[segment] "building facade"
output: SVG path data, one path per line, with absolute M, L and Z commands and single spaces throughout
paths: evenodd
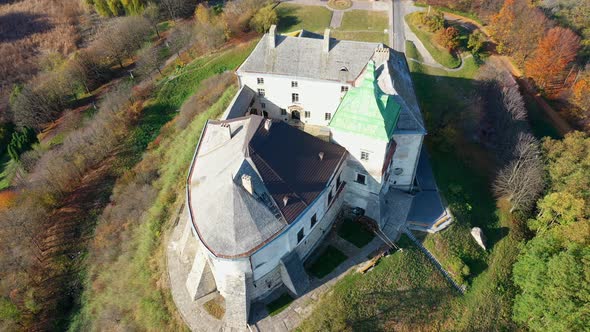
M 226 320 L 239 329 L 246 327 L 250 304 L 283 284 L 296 296 L 304 294 L 310 281 L 302 265 L 331 228 L 343 203 L 360 207 L 383 228 L 384 196 L 391 190 L 411 191 L 415 181 L 415 175 L 425 132 L 404 56 L 380 44 L 330 39 L 329 29 L 323 36 L 303 31 L 296 36 L 277 35 L 273 26 L 237 71 L 239 90 L 220 121 L 210 120 L 201 134 L 187 181 L 187 203 L 189 212 L 180 246 L 182 252 L 192 243 L 198 244 L 185 285 L 191 299 L 197 299 L 217 290 L 226 300 Z M 309 134 L 313 128 L 319 137 Z

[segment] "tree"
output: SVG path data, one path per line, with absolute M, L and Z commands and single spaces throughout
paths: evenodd
M 590 304 L 590 247 L 587 242 L 590 238 L 586 233 L 585 243 L 578 243 L 565 239 L 555 232 L 550 232 L 546 234 L 538 235 L 528 242 L 514 266 L 513 277 L 515 285 L 520 289 L 520 293 L 515 297 L 513 311 L 514 320 L 524 325 L 532 331 L 584 331 L 590 324 L 590 316 L 587 311 Z
M 149 46 L 144 48 L 140 51 L 138 55 L 138 59 L 136 65 L 136 69 L 140 76 L 149 76 L 156 69 L 161 75 L 162 73 L 160 69 L 161 62 L 159 58 L 159 47 L 154 47 Z
M 474 55 L 478 55 L 480 51 L 484 45 L 486 38 L 484 34 L 479 30 L 475 30 L 474 32 L 469 35 L 468 42 L 467 46 Z
M 556 27 L 549 30 L 546 36 L 542 39 L 537 48 L 533 57 L 526 62 L 525 67 L 527 73 L 535 82 L 539 87 L 553 93 L 560 88 L 566 71 L 575 58 L 580 46 L 580 39 L 575 33 L 568 29 L 560 27 Z
M 572 88 L 571 102 L 583 110 L 584 113 L 579 116 L 584 117 L 590 114 L 590 66 L 584 70 L 580 77 L 575 83 Z
M 204 24 L 209 24 L 211 21 L 211 13 L 210 8 L 205 4 L 201 3 L 196 7 L 195 12 L 195 18 L 197 22 L 197 23 Z
M 160 22 L 161 16 L 160 10 L 159 6 L 155 3 L 150 2 L 145 8 L 142 15 L 151 25 L 159 38 L 161 37 L 160 34 L 158 27 L 158 23 Z
M 177 24 L 171 31 L 167 39 L 166 44 L 169 47 L 170 51 L 176 53 L 180 59 L 180 51 L 187 47 L 191 41 L 192 37 L 192 31 L 191 27 L 187 24 Z
M 438 30 L 434 35 L 434 39 L 439 45 L 443 47 L 449 51 L 455 50 L 459 45 L 459 31 L 454 27 L 446 27 L 448 28 Z
M 430 32 L 435 32 L 444 29 L 444 15 L 441 11 L 433 10 L 428 13 L 420 13 L 419 15 L 421 23 L 427 27 Z
M 176 20 L 181 18 L 190 16 L 194 11 L 196 2 L 188 0 L 161 0 L 160 3 L 161 7 L 165 10 L 169 18 Z
M 123 70 L 123 60 L 132 55 L 134 51 L 142 47 L 144 42 L 148 36 L 148 32 L 150 28 L 149 22 L 145 18 L 138 16 L 125 17 L 115 18 L 109 21 L 103 29 L 99 32 L 98 37 L 90 46 L 98 52 L 108 60 L 117 62 Z
M 585 219 L 584 207 L 586 202 L 581 198 L 577 198 L 569 192 L 555 192 L 547 195 L 537 203 L 539 213 L 537 217 L 529 222 L 529 227 L 536 231 L 541 231 L 546 230 L 556 225 L 564 225 L 571 224 L 575 222 L 579 222 Z
M 251 27 L 256 31 L 260 33 L 263 33 L 269 30 L 271 26 L 277 24 L 278 18 L 276 11 L 271 6 L 267 6 L 262 8 L 255 14 L 250 22 Z
M 529 211 L 532 207 L 544 188 L 543 173 L 543 166 L 540 154 L 540 149 L 538 141 L 531 134 L 519 134 L 518 142 L 514 149 L 514 159 L 498 172 L 493 184 L 493 190 L 496 196 L 507 198 L 512 205 L 510 212 L 517 210 Z

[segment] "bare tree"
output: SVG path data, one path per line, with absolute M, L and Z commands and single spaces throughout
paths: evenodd
M 196 6 L 196 2 L 188 0 L 161 0 L 160 3 L 161 7 L 167 12 L 168 17 L 175 20 L 184 17 L 186 17 L 193 13 Z
M 161 37 L 160 34 L 158 27 L 158 23 L 160 22 L 161 17 L 160 8 L 156 3 L 150 2 L 143 12 L 143 16 L 150 24 L 156 33 L 159 39 Z
M 159 58 L 159 47 L 146 47 L 140 51 L 138 55 L 138 59 L 136 65 L 136 70 L 140 76 L 148 76 L 156 70 L 162 75 L 160 68 L 161 62 Z
M 514 159 L 498 172 L 493 184 L 493 191 L 497 197 L 506 197 L 511 204 L 511 208 L 510 212 L 517 210 L 529 211 L 541 193 L 544 187 L 543 172 L 543 164 L 540 153 L 540 146 L 538 141 L 530 134 L 519 134 L 518 141 L 514 149 Z
M 176 53 L 180 59 L 180 51 L 189 45 L 192 38 L 192 28 L 187 24 L 178 24 L 170 33 L 166 42 L 167 45 L 172 52 Z
M 98 33 L 98 38 L 90 45 L 107 59 L 117 62 L 124 69 L 123 60 L 131 56 L 133 52 L 142 47 L 144 42 L 147 38 L 150 27 L 149 23 L 145 18 L 138 16 L 128 16 L 115 18 L 110 20 L 103 29 Z

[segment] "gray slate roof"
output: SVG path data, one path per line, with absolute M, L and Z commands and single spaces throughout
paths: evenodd
M 237 93 L 224 113 L 221 118 L 224 119 L 231 119 L 235 118 L 242 117 L 254 101 L 257 93 L 247 86 L 245 84 Z
M 324 40 L 319 38 L 315 35 L 304 33 L 299 37 L 276 35 L 276 47 L 272 49 L 270 41 L 271 35 L 266 33 L 250 55 L 238 70 L 238 72 L 248 72 L 273 74 L 304 78 L 339 81 L 351 81 L 357 78 L 373 54 L 375 49 L 382 44 L 372 43 L 331 39 L 329 54 L 323 51 Z M 343 67 L 347 68 L 348 72 L 340 71 Z
M 340 146 L 323 141 L 280 121 L 273 121 L 269 129 L 265 127 L 263 117 L 252 115 L 251 116 L 222 121 L 209 121 L 205 127 L 189 175 L 187 192 L 192 221 L 202 242 L 215 256 L 228 258 L 249 256 L 264 244 L 270 241 L 299 216 L 321 193 L 345 158 L 346 150 Z M 242 175 L 250 175 L 254 194 L 249 193 L 242 185 Z M 286 196 L 290 197 L 286 206 L 282 198 Z M 324 153 L 323 159 L 318 158 L 319 151 Z

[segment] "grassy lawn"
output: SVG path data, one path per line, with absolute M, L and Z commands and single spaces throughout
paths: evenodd
M 350 11 L 344 12 L 341 26 L 335 29 L 331 32 L 332 36 L 338 39 L 345 40 L 351 40 L 371 42 L 377 42 L 387 44 L 389 43 L 388 34 L 383 31 L 388 28 L 388 17 L 386 12 L 380 12 L 361 10 L 352 10 Z
M 278 314 L 288 307 L 293 301 L 294 300 L 288 293 L 284 293 L 275 300 L 267 304 L 266 308 L 269 313 L 270 316 L 274 316 Z
M 406 39 L 405 44 L 405 53 L 406 57 L 420 61 L 424 61 L 422 56 L 417 49 L 415 45 L 412 41 L 407 41 Z
M 279 18 L 279 22 L 277 28 L 279 32 L 289 32 L 303 29 L 314 32 L 323 33 L 325 29 L 329 27 L 332 16 L 332 11 L 320 6 L 305 6 L 285 3 L 281 3 L 276 9 Z
M 357 10 L 353 10 L 344 12 L 342 21 L 341 26 L 337 29 L 342 30 L 347 30 L 351 31 L 362 30 L 371 30 L 381 32 L 388 28 L 388 16 L 386 12 L 377 11 Z
M 347 259 L 347 256 L 340 251 L 336 248 L 332 246 L 327 246 L 324 250 L 322 254 L 318 257 L 315 260 L 308 268 L 308 272 L 316 278 L 320 279 L 327 275 L 331 272 L 343 262 Z
M 347 218 L 343 222 L 338 230 L 338 235 L 347 241 L 359 248 L 363 247 L 373 240 L 375 235 L 371 232 L 367 230 L 360 224 L 351 219 Z
M 335 284 L 331 291 L 322 296 L 313 309 L 311 316 L 302 323 L 298 330 L 305 331 L 399 331 L 445 330 L 441 323 L 447 313 L 448 304 L 456 294 L 441 275 L 418 249 L 403 237 L 398 243 L 404 249 L 382 259 L 376 267 L 366 274 L 351 272 Z
M 410 28 L 417 36 L 424 45 L 425 47 L 435 60 L 442 65 L 448 68 L 456 68 L 461 64 L 461 60 L 454 54 L 449 53 L 446 49 L 437 45 L 432 39 L 434 34 L 424 29 L 419 21 L 419 14 L 421 14 L 417 12 L 407 15 L 405 18 L 406 21 L 410 27 Z
M 510 234 L 510 216 L 503 207 L 496 202 L 489 189 L 495 169 L 494 159 L 490 152 L 469 140 L 469 135 L 477 125 L 474 120 L 477 106 L 473 99 L 477 88 L 473 81 L 478 67 L 473 59 L 467 59 L 463 70 L 450 72 L 409 62 L 416 92 L 430 134 L 425 138 L 437 183 L 455 218 L 455 223 L 445 231 L 427 236 L 424 243 L 458 282 L 469 284 L 466 296 L 455 298 L 450 305 L 451 313 L 444 324 L 457 331 L 472 330 L 482 331 L 493 330 L 515 330 L 511 318 L 511 311 L 514 288 L 511 281 L 512 265 L 519 251 L 519 244 Z M 488 251 L 479 248 L 469 233 L 473 226 L 481 227 L 487 238 Z
M 256 41 L 247 44 L 239 46 L 197 59 L 187 65 L 178 72 L 173 72 L 166 78 L 159 81 L 156 88 L 155 97 L 146 105 L 140 125 L 135 130 L 133 137 L 134 145 L 137 152 L 143 151 L 147 145 L 157 137 L 162 126 L 173 118 L 182 104 L 190 95 L 194 94 L 201 81 L 216 74 L 231 70 L 235 70 L 246 58 L 255 46 Z

